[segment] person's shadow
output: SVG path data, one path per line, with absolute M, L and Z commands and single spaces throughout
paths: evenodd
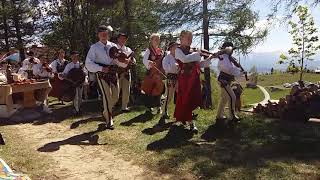
M 154 115 L 150 113 L 143 113 L 145 114 L 141 114 L 133 118 L 128 121 L 127 121 L 120 123 L 120 125 L 125 126 L 130 126 L 134 124 L 135 123 L 144 123 L 150 120 L 154 117 Z
M 38 151 L 43 152 L 51 152 L 58 151 L 60 148 L 60 146 L 67 145 L 67 144 L 72 145 L 106 145 L 106 143 L 102 144 L 98 143 L 99 137 L 96 133 L 101 132 L 105 130 L 105 128 L 103 128 L 103 124 L 101 124 L 98 129 L 94 131 L 81 134 L 65 139 L 65 140 L 53 142 L 46 144 L 43 146 L 37 149 Z
M 167 149 L 178 148 L 187 145 L 196 145 L 196 143 L 189 141 L 193 136 L 193 132 L 192 132 L 188 129 L 186 129 L 182 126 L 172 125 L 167 134 L 164 138 L 153 142 L 147 145 L 147 150 L 155 151 L 159 151 Z
M 150 128 L 147 128 L 142 131 L 142 133 L 149 135 L 151 135 L 165 131 L 169 129 L 174 123 L 175 122 L 169 122 L 163 125 L 161 125 L 157 124 Z

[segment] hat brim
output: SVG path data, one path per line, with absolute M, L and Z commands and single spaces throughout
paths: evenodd
M 178 46 L 181 44 L 177 43 L 172 43 L 174 44 L 169 45 L 167 50 L 171 50 L 169 49 L 175 45 Z

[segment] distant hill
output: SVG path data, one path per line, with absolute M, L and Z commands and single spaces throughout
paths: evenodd
M 240 60 L 241 64 L 245 69 L 249 71 L 254 65 L 257 67 L 258 72 L 262 73 L 265 72 L 270 72 L 271 68 L 273 67 L 274 69 L 281 70 L 285 70 L 287 66 L 288 65 L 283 65 L 277 64 L 279 57 L 282 52 L 278 51 L 276 52 L 255 52 L 251 53 L 247 56 L 240 56 Z M 306 63 L 308 68 L 313 70 L 320 66 L 320 54 L 318 54 L 313 57 L 314 61 L 307 61 Z M 215 61 L 211 64 L 213 69 L 217 69 L 217 61 Z M 239 56 L 235 58 L 239 59 Z

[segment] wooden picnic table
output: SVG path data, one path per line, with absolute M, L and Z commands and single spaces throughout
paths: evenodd
M 22 108 L 29 108 L 36 107 L 36 103 L 35 92 L 38 90 L 44 90 L 44 93 L 48 93 L 50 91 L 51 87 L 49 80 L 45 80 L 43 81 L 31 82 L 20 84 L 10 84 L 0 85 L 0 104 L 4 106 L 5 106 L 5 108 L 0 110 L 0 117 L 9 117 L 15 112 L 13 107 L 14 103 L 13 100 L 12 95 L 16 93 L 23 93 L 23 100 L 22 104 L 21 102 Z

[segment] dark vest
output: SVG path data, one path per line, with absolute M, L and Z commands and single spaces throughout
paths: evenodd
M 65 68 L 68 63 L 68 61 L 64 61 L 64 63 L 63 64 L 57 63 L 57 68 L 56 66 L 57 72 L 58 73 L 62 73 L 63 72 Z
M 178 59 L 177 61 L 181 69 L 180 72 L 182 74 L 191 74 L 191 73 L 194 67 L 195 68 L 197 64 L 197 62 L 184 63 L 182 62 Z M 192 53 L 190 50 L 190 47 L 179 46 L 178 48 L 182 50 L 182 52 L 186 55 L 188 55 Z

